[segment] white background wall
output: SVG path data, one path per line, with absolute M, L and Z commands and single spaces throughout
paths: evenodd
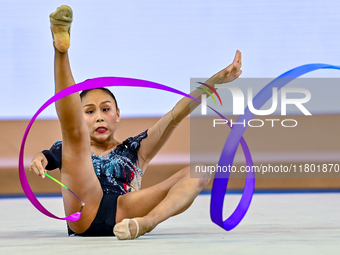
M 230 64 L 238 48 L 243 54 L 243 77 L 265 77 L 274 78 L 286 71 L 297 66 L 310 63 L 323 63 L 340 65 L 340 30 L 340 2 L 335 0 L 298 0 L 274 1 L 266 0 L 254 1 L 204 0 L 200 1 L 178 0 L 153 1 L 149 0 L 110 1 L 106 0 L 88 1 L 66 1 L 44 0 L 27 1 L 21 0 L 13 1 L 1 0 L 0 27 L 0 119 L 29 119 L 45 101 L 53 95 L 53 51 L 51 35 L 49 27 L 49 14 L 62 4 L 69 4 L 74 10 L 74 21 L 71 28 L 71 47 L 69 51 L 73 73 L 77 82 L 90 78 L 105 76 L 117 76 L 144 79 L 168 85 L 186 92 L 190 92 L 190 77 L 208 77 Z M 169 111 L 181 97 L 148 89 L 139 89 L 113 88 L 124 117 L 160 116 Z M 340 86 L 324 87 L 313 84 L 312 97 L 317 94 L 329 99 L 313 108 L 318 108 L 318 113 L 340 113 L 340 105 L 337 100 L 340 90 Z M 303 77 L 340 77 L 340 71 L 322 70 Z M 54 107 L 50 107 L 40 116 L 44 118 L 56 118 Z

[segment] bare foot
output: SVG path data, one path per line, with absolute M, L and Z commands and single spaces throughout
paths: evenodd
M 128 240 L 135 239 L 141 236 L 150 231 L 148 231 L 148 223 L 144 216 L 143 218 L 124 219 L 124 220 L 119 223 L 116 224 L 113 231 L 114 231 L 115 236 L 120 240 Z
M 50 14 L 51 29 L 54 41 L 54 44 L 55 48 L 61 52 L 66 52 L 68 49 L 70 45 L 70 26 L 72 22 L 73 15 L 72 10 L 69 6 L 63 5 L 60 7 L 58 7 L 56 11 Z

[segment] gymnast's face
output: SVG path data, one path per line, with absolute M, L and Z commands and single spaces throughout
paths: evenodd
M 83 113 L 89 130 L 91 140 L 100 143 L 112 139 L 117 125 L 120 119 L 120 113 L 116 106 L 114 99 L 110 95 L 104 91 L 97 89 L 90 91 L 82 98 Z

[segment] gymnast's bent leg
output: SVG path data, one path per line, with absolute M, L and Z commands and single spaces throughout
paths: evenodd
M 136 238 L 154 229 L 158 224 L 171 217 L 181 213 L 188 209 L 194 200 L 209 182 L 210 178 L 210 174 L 205 176 L 204 178 L 190 178 L 190 165 L 175 174 L 166 180 L 158 184 L 151 187 L 123 195 L 118 198 L 116 221 L 117 223 L 114 228 L 114 232 L 118 239 L 131 239 Z M 135 218 L 133 221 L 123 220 L 123 219 Z M 142 199 L 143 203 L 139 203 Z
M 89 228 L 97 213 L 103 193 L 98 179 L 95 174 L 92 163 L 89 132 L 83 116 L 80 97 L 78 93 L 73 94 L 63 98 L 56 102 L 56 109 L 61 127 L 63 144 L 62 155 L 62 160 L 61 181 L 67 186 L 85 202 L 85 206 L 82 211 L 82 215 L 80 220 L 75 222 L 68 222 L 70 228 L 75 232 L 81 234 Z M 51 28 L 54 40 L 55 58 L 54 66 L 55 78 L 55 93 L 75 84 L 70 67 L 68 55 L 70 25 L 72 21 L 72 10 L 67 6 L 61 6 L 50 16 L 51 22 Z M 69 192 L 63 189 L 62 192 L 65 211 L 66 215 L 72 214 L 80 209 L 81 205 L 79 201 Z

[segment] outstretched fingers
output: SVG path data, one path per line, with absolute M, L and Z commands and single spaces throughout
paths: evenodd
M 238 50 L 237 49 L 233 62 L 227 67 L 216 74 L 210 79 L 212 84 L 218 84 L 227 83 L 232 81 L 238 78 L 241 74 L 242 73 L 241 68 L 242 64 L 241 57 L 241 52 Z
M 226 82 L 229 82 L 237 78 L 241 75 L 242 71 L 241 70 L 242 63 L 241 56 L 241 52 L 238 50 L 237 49 L 233 63 L 226 68 L 225 77 L 229 80 Z
M 241 52 L 238 50 L 237 49 L 235 56 L 233 63 L 233 64 L 241 66 L 242 64 L 241 56 Z
M 235 56 L 235 57 L 232 64 L 227 67 L 227 75 L 233 75 L 233 73 L 236 77 L 238 74 L 238 76 L 243 72 L 239 69 L 241 69 L 242 63 L 241 56 L 241 52 L 238 50 L 237 49 Z

